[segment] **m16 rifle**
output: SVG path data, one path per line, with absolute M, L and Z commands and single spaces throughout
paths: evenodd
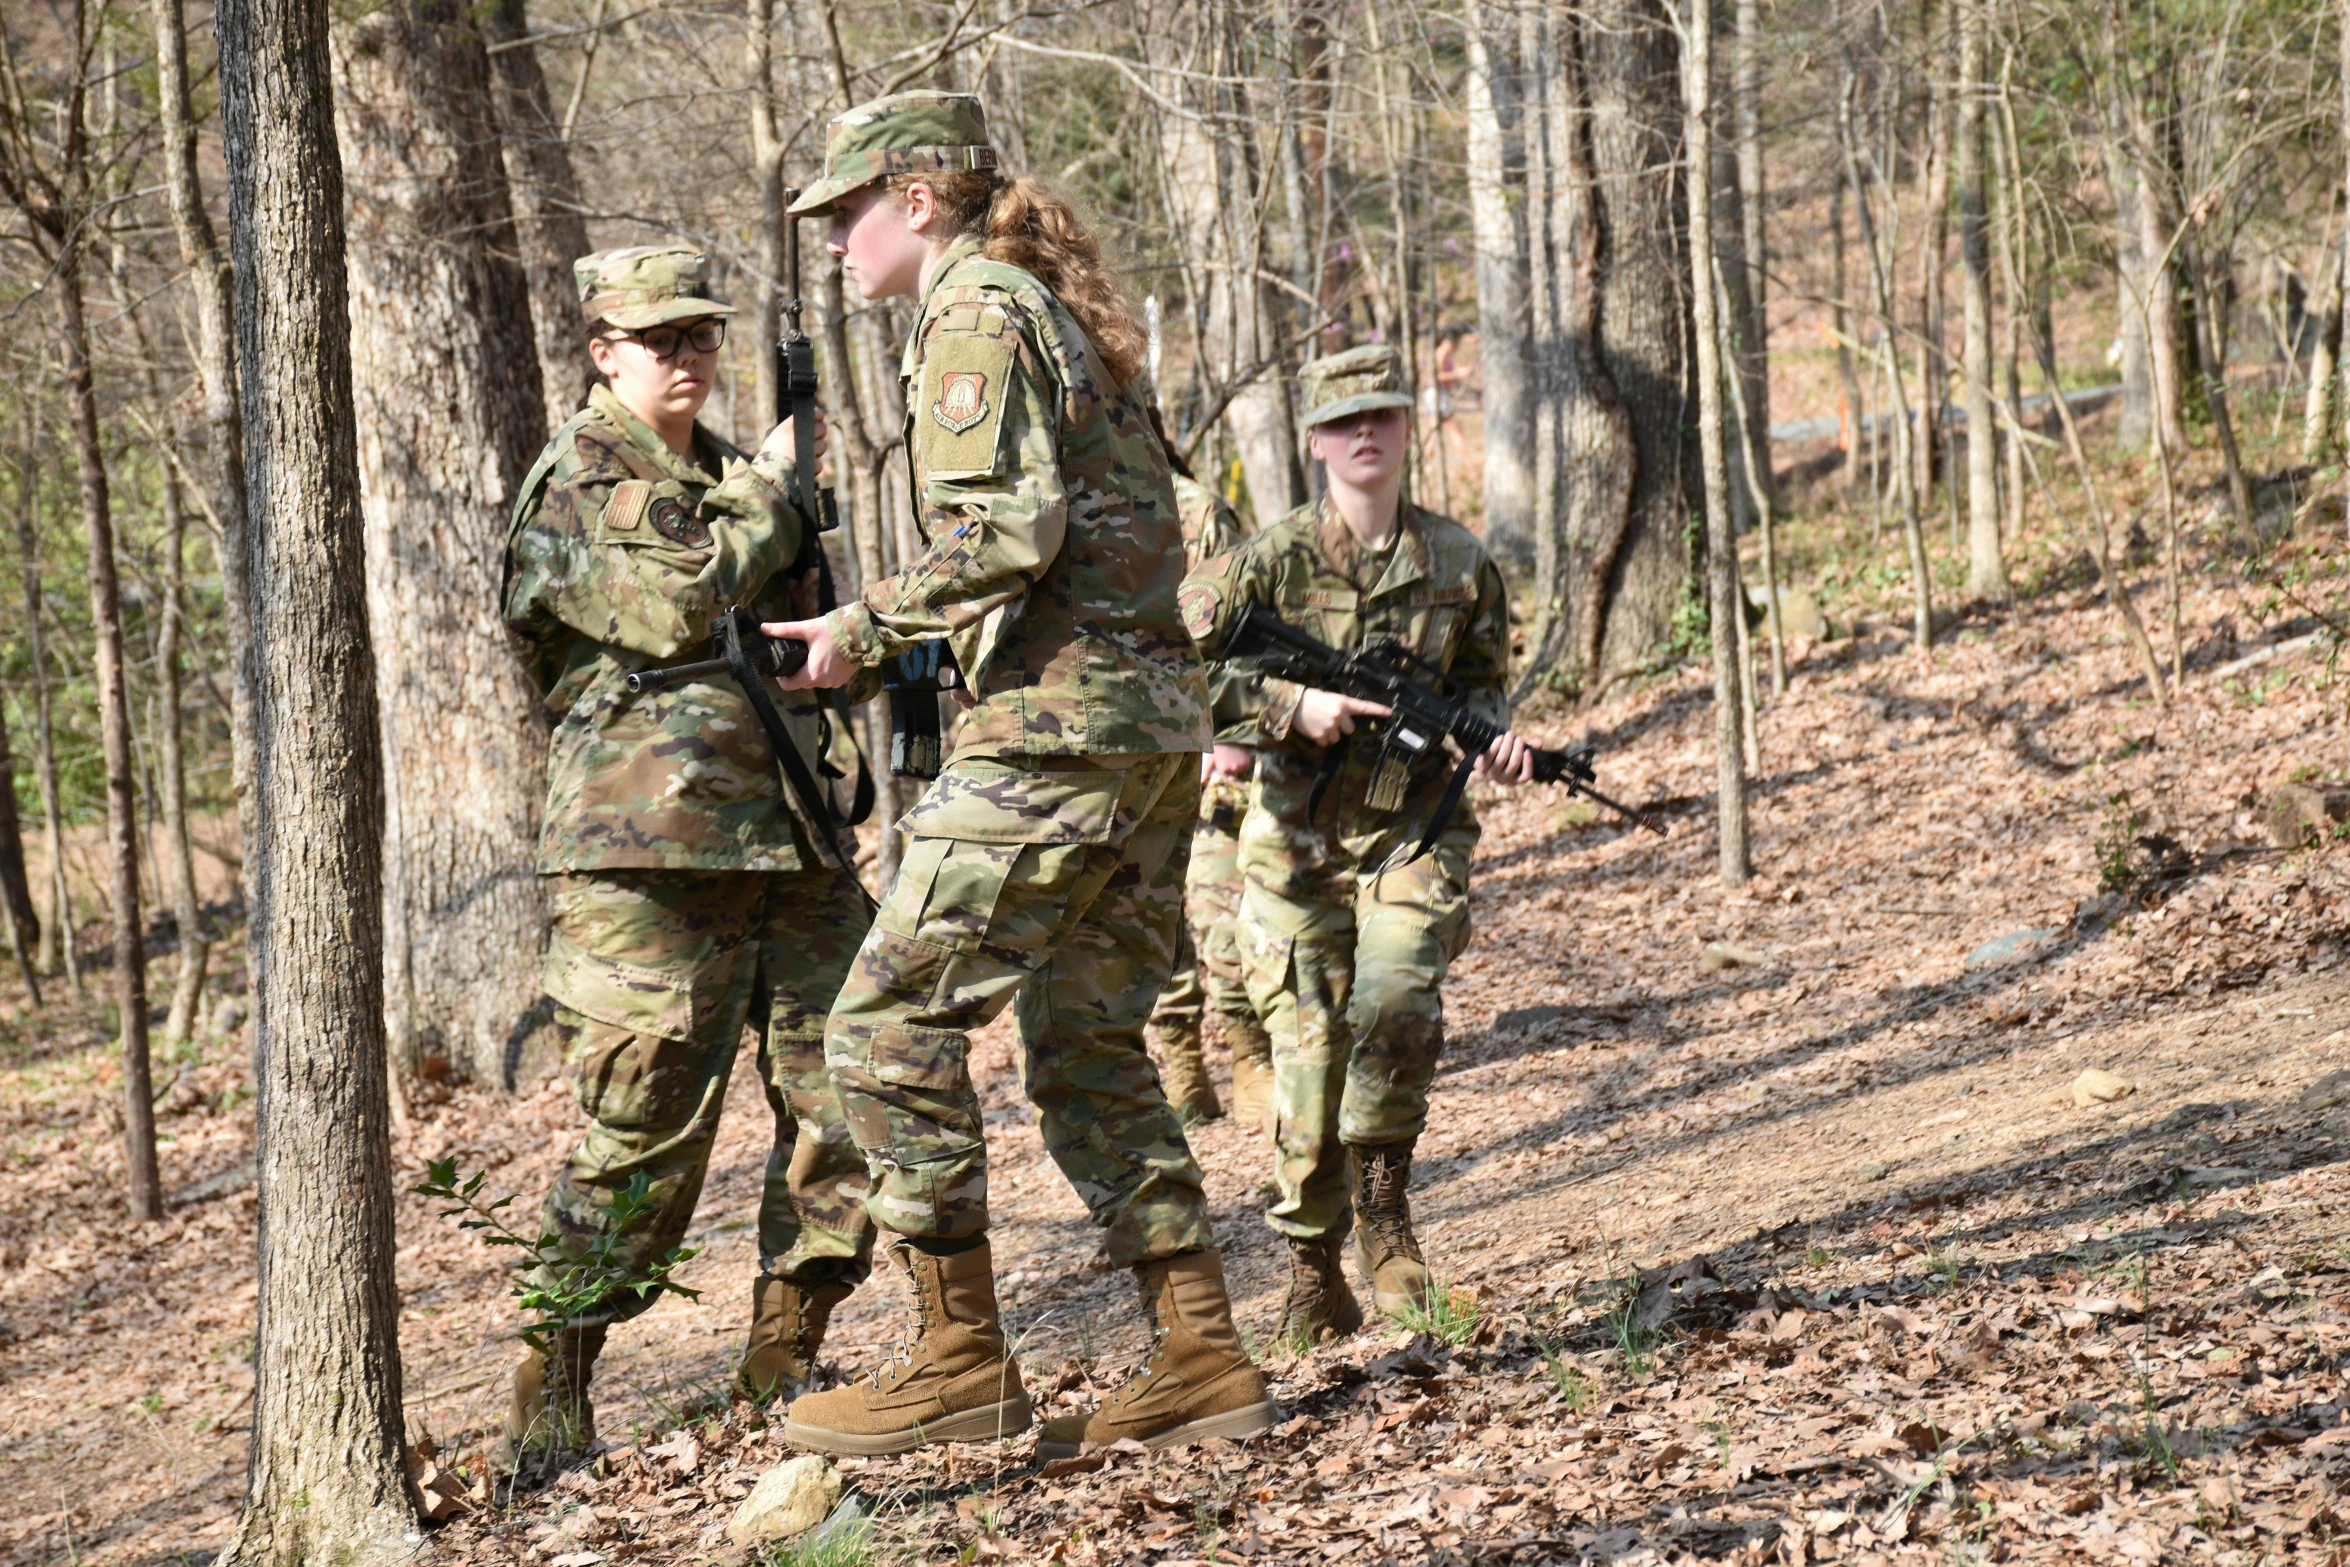
M 785 728 L 764 681 L 796 674 L 808 661 L 805 642 L 766 636 L 750 609 L 737 604 L 727 609 L 712 630 L 713 658 L 629 673 L 624 682 L 632 696 L 698 680 L 732 677 L 741 688 L 775 751 L 789 787 L 812 825 L 837 830 L 865 822 L 875 803 L 874 783 L 860 751 L 854 803 L 845 817 L 838 811 L 829 788 L 817 783 Z M 821 535 L 838 530 L 839 518 L 834 488 L 817 484 L 816 397 L 819 387 L 813 343 L 802 327 L 803 297 L 798 223 L 787 219 L 785 320 L 774 350 L 779 405 L 774 417 L 793 421 L 792 498 L 801 517 L 811 523 L 788 573 L 795 582 L 815 572 L 816 611 L 820 616 L 838 607 L 837 593 Z M 845 696 L 832 692 L 823 703 L 847 725 L 848 711 Z M 829 748 L 829 724 L 822 726 L 816 748 L 820 759 Z M 819 761 L 828 780 L 840 775 Z M 785 191 L 786 205 L 798 193 Z
M 1459 804 L 1475 761 L 1507 730 L 1447 691 L 1444 675 L 1391 639 L 1378 639 L 1351 653 L 1341 652 L 1282 620 L 1262 604 L 1244 605 L 1223 647 L 1224 658 L 1246 662 L 1265 675 L 1387 706 L 1392 716 L 1380 722 L 1381 758 L 1373 779 L 1374 804 L 1399 807 L 1410 770 L 1450 738 L 1463 753 L 1446 792 L 1406 864 L 1430 851 Z M 1661 837 L 1667 829 L 1652 813 L 1626 806 L 1594 788 L 1593 748 L 1587 745 L 1565 750 L 1531 747 L 1534 780 L 1564 786 Z M 1341 757 L 1335 747 L 1307 807 L 1311 816 Z

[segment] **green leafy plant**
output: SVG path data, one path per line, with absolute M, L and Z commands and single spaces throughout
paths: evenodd
M 2109 794 L 2094 845 L 2094 854 L 2099 870 L 2100 890 L 2107 893 L 2126 893 L 2138 882 L 2142 868 L 2138 840 L 2144 824 L 2143 813 L 2136 808 L 2126 789 Z
M 1634 1275 L 1620 1282 L 1616 1302 L 1606 1315 L 1607 1325 L 1623 1357 L 1626 1370 L 1632 1377 L 1644 1379 L 1654 1372 L 1658 1350 L 1668 1334 L 1664 1324 L 1645 1321 L 1640 1310 L 1638 1278 Z
M 1596 1389 L 1562 1345 L 1547 1340 L 1540 1343 L 1546 1377 L 1571 1412 L 1580 1413 L 1591 1401 Z
M 1427 1302 L 1408 1302 L 1391 1315 L 1398 1324 L 1414 1332 L 1425 1333 L 1456 1347 L 1466 1346 L 1474 1338 L 1483 1319 L 1482 1307 L 1472 1293 L 1453 1289 L 1446 1275 L 1433 1276 Z
M 544 1354 L 546 1335 L 586 1317 L 621 1295 L 643 1297 L 666 1293 L 697 1299 L 698 1292 L 673 1280 L 674 1270 L 698 1253 L 698 1248 L 674 1245 L 658 1259 L 633 1263 L 619 1251 L 627 1230 L 656 1206 L 647 1175 L 639 1170 L 607 1207 L 612 1222 L 591 1241 L 585 1255 L 570 1260 L 557 1253 L 550 1237 L 521 1234 L 510 1225 L 504 1211 L 518 1199 L 512 1194 L 487 1202 L 481 1197 L 487 1171 L 461 1176 L 454 1157 L 428 1162 L 425 1178 L 412 1192 L 451 1204 L 439 1216 L 480 1234 L 485 1244 L 521 1249 L 539 1266 L 519 1275 L 512 1291 L 524 1311 L 539 1318 L 523 1330 L 523 1336 Z
M 767 1567 L 866 1567 L 875 1560 L 875 1522 L 871 1517 L 858 1514 L 830 1520 L 796 1541 L 781 1542 L 769 1548 L 764 1558 Z

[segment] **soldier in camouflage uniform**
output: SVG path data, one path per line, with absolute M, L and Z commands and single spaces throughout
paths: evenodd
M 1098 1415 L 1046 1429 L 1044 1452 L 1127 1435 L 1160 1445 L 1264 1430 L 1274 1410 L 1233 1329 L 1199 1171 L 1146 1053 L 1142 1030 L 1177 949 L 1183 875 L 1209 727 L 1206 676 L 1175 609 L 1184 558 L 1168 463 L 1135 384 L 1143 341 L 1074 214 L 1032 181 L 1001 179 L 976 97 L 917 91 L 852 108 L 829 126 L 825 173 L 793 210 L 834 216 L 830 245 L 863 298 L 916 294 L 920 306 L 902 364 L 913 501 L 927 549 L 824 619 L 769 628 L 809 645 L 807 668 L 786 686 L 831 685 L 923 640 L 948 640 L 969 702 L 943 775 L 905 818 L 902 864 L 830 1018 L 826 1053 L 851 1129 L 874 1170 L 870 1206 L 915 1294 L 915 1326 L 904 1354 L 864 1383 L 802 1396 L 790 1407 L 785 1439 L 823 1452 L 882 1453 L 1018 1433 L 1032 1414 L 994 1299 L 982 1116 L 967 1064 L 967 1034 L 1014 1005 L 1023 1074 L 1046 1145 L 1103 1230 L 1110 1262 L 1134 1268 L 1161 1328 L 1151 1368 Z
M 697 1201 L 745 1020 L 760 1030 L 759 1067 L 777 1127 L 760 1206 L 753 1323 L 736 1390 L 756 1400 L 795 1390 L 808 1374 L 829 1312 L 868 1272 L 872 1230 L 863 1210 L 868 1178 L 823 1066 L 822 1025 L 872 917 L 831 823 L 800 820 L 769 740 L 738 687 L 723 678 L 630 696 L 629 671 L 704 657 L 711 623 L 732 602 L 789 614 L 788 568 L 800 551 L 805 521 L 792 505 L 788 423 L 751 459 L 696 424 L 730 307 L 708 297 L 706 256 L 662 246 L 591 254 L 575 266 L 593 352 L 608 378 L 551 440 L 516 503 L 505 560 L 502 612 L 553 725 L 539 872 L 553 881 L 553 926 L 544 975 L 571 1082 L 590 1124 L 544 1205 L 538 1284 L 550 1288 L 612 1228 L 612 1198 L 643 1173 L 654 1207 L 619 1236 L 612 1260 L 636 1272 L 681 1241 Z M 523 1358 L 507 1430 L 513 1447 L 569 1447 L 593 1436 L 587 1382 L 609 1326 L 641 1312 L 655 1297 L 628 1292 L 570 1322 Z M 813 767 L 823 720 L 804 698 L 784 718 Z
M 1271 1098 L 1270 1044 L 1248 1001 L 1234 925 L 1240 894 L 1237 852 L 1239 822 L 1246 808 L 1251 753 L 1240 745 L 1217 745 L 1210 754 L 1185 889 L 1186 927 L 1175 973 L 1160 997 L 1148 1030 L 1169 1097 L 1188 1126 L 1223 1115 L 1203 1058 L 1203 1015 L 1213 1011 L 1232 1056 L 1235 1108 L 1244 1125 L 1261 1126 Z M 1236 547 L 1246 535 L 1233 509 L 1211 489 L 1179 471 L 1174 478 L 1188 564 L 1193 566 Z M 1214 683 L 1215 721 L 1219 730 L 1243 721 L 1253 681 L 1227 674 Z
M 1218 734 L 1258 747 L 1257 781 L 1238 850 L 1244 886 L 1239 924 L 1249 993 L 1273 1040 L 1277 1200 L 1267 1220 L 1291 1244 L 1292 1272 L 1282 1331 L 1293 1343 L 1353 1331 L 1363 1320 L 1338 1258 L 1350 1214 L 1379 1310 L 1425 1309 L 1432 1282 L 1411 1225 L 1408 1190 L 1413 1145 L 1426 1124 L 1428 1088 L 1444 1042 L 1440 983 L 1468 937 L 1467 877 L 1479 825 L 1465 800 L 1428 855 L 1400 864 L 1428 825 L 1450 778 L 1441 747 L 1408 772 L 1354 726 L 1387 713 L 1378 705 L 1267 679 L 1261 709 L 1241 730 Z M 1478 539 L 1458 524 L 1409 504 L 1400 493 L 1411 402 L 1396 351 L 1377 344 L 1316 360 L 1301 372 L 1313 448 L 1329 469 L 1330 491 L 1189 576 L 1181 598 L 1187 626 L 1213 658 L 1242 606 L 1255 603 L 1341 650 L 1389 636 L 1425 660 L 1497 723 L 1507 723 L 1508 606 L 1502 577 Z M 1507 779 L 1530 777 L 1530 753 L 1520 738 L 1505 733 L 1479 763 Z

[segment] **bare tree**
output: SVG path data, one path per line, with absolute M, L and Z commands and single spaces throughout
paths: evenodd
M 154 0 L 159 115 L 164 179 L 181 257 L 193 284 L 198 328 L 197 363 L 204 407 L 206 480 L 215 519 L 229 635 L 232 777 L 244 842 L 250 843 L 251 740 L 246 601 L 247 572 L 242 530 L 246 511 L 243 442 L 232 313 L 234 280 L 209 216 L 198 174 L 196 128 L 190 102 L 183 0 Z
M 1484 461 L 1484 537 L 1490 549 L 1522 566 L 1531 562 L 1534 471 L 1529 459 L 1526 242 L 1522 175 L 1512 178 L 1509 151 L 1520 110 L 1515 41 L 1498 21 L 1491 0 L 1468 0 L 1464 35 L 1469 62 L 1464 85 L 1470 212 L 1475 253 Z
M 590 249 L 567 127 L 555 111 L 532 38 L 526 0 L 494 0 L 480 13 L 491 66 L 503 163 L 511 196 L 514 232 L 528 282 L 529 307 L 540 370 L 546 424 L 552 429 L 577 410 L 591 371 L 571 263 Z
M 39 1006 L 41 997 L 34 961 L 40 929 L 30 890 L 23 851 L 18 803 L 4 707 L 0 704 L 0 919 L 31 1003 Z
M 1698 396 L 1707 582 L 1714 682 L 1719 878 L 1726 887 L 1744 886 L 1751 876 L 1744 751 L 1741 638 L 1736 634 L 1746 611 L 1738 585 L 1736 540 L 1728 474 L 1722 384 L 1726 369 L 1721 349 L 1723 327 L 1713 287 L 1696 287 L 1691 294 Z M 1715 251 L 1713 196 L 1713 0 L 1691 0 L 1685 36 L 1684 84 L 1688 154 L 1687 197 L 1690 248 L 1700 267 L 1710 272 Z
M 56 763 L 51 684 L 47 659 L 41 564 L 37 535 L 38 483 L 38 420 L 29 402 L 24 416 L 24 441 L 20 463 L 20 501 L 17 522 L 26 634 L 34 700 L 34 772 L 44 813 L 44 846 L 48 861 L 49 918 L 40 927 L 38 966 L 48 973 L 64 972 L 71 994 L 78 999 L 85 993 L 75 943 L 75 921 L 66 870 L 60 782 Z
M 1524 73 L 1534 412 L 1536 575 L 1530 678 L 1563 665 L 1591 695 L 1665 646 L 1688 578 L 1686 453 L 1688 255 L 1679 182 L 1680 93 L 1673 18 L 1651 0 L 1602 0 L 1573 10 L 1538 0 L 1521 10 L 1520 57 Z
M 217 13 L 250 489 L 257 837 L 250 846 L 260 1242 L 252 1437 L 244 1512 L 222 1562 L 250 1567 L 338 1560 L 365 1564 L 409 1555 L 415 1521 L 402 1461 L 388 1082 L 382 1015 L 382 778 L 369 633 L 345 279 L 342 163 L 335 135 L 326 0 L 222 0 Z
M 111 499 L 93 373 L 82 273 L 94 213 L 86 93 L 90 56 L 102 31 L 81 0 L 75 0 L 66 22 L 75 59 L 57 111 L 57 167 L 45 167 L 39 151 L 49 141 L 24 119 L 27 98 L 12 55 L 6 103 L 0 106 L 0 193 L 23 215 L 51 270 L 48 288 L 56 305 L 88 558 L 99 708 L 106 767 L 113 962 L 124 1072 L 124 1135 L 130 1211 L 140 1219 L 161 1218 L 162 1202 L 154 1132 L 145 976 L 144 934 L 141 925 L 133 745 Z
M 399 0 L 338 28 L 338 126 L 350 180 L 370 195 L 351 209 L 350 288 L 372 623 L 386 764 L 385 1013 L 395 1059 L 407 1066 L 437 1056 L 479 1082 L 501 1081 L 539 1016 L 546 899 L 535 870 L 547 744 L 537 702 L 505 635 L 496 605 L 508 519 L 521 481 L 545 441 L 544 404 L 525 275 L 517 254 L 483 41 L 460 0 Z
M 1989 0 L 1954 0 L 1959 8 L 1960 47 L 1956 163 L 1960 188 L 1961 242 L 1964 301 L 1964 355 L 1968 490 L 1969 591 L 1980 597 L 1996 597 L 2006 591 L 1998 497 L 1997 444 L 1992 408 L 1992 302 L 1984 122 Z

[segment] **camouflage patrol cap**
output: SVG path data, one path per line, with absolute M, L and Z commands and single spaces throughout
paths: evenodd
M 1000 167 L 997 149 L 989 142 L 984 108 L 976 95 L 926 90 L 893 94 L 846 110 L 828 124 L 823 177 L 803 191 L 789 209 L 793 215 L 825 215 L 840 197 L 864 185 L 895 174 L 972 170 L 993 171 Z
M 587 319 L 603 320 L 618 328 L 636 330 L 683 319 L 733 315 L 734 308 L 709 296 L 710 263 L 708 255 L 683 246 L 641 246 L 600 252 L 576 259 L 573 272 Z
M 1303 405 L 1307 408 L 1303 423 L 1309 427 L 1367 410 L 1411 407 L 1413 400 L 1407 389 L 1401 354 L 1390 344 L 1368 344 L 1312 360 L 1299 370 Z

